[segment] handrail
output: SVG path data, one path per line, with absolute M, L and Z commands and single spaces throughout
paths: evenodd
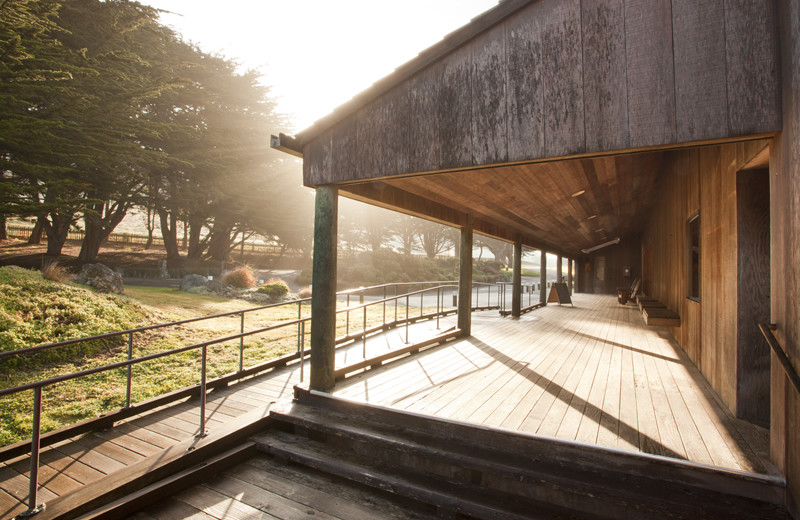
M 775 337 L 772 331 L 777 329 L 777 325 L 773 324 L 759 324 L 759 328 L 771 348 L 780 362 L 786 374 L 797 392 L 800 393 L 800 377 L 792 365 L 791 362 L 783 349 Z
M 303 362 L 305 355 L 305 325 L 312 317 L 304 317 L 244 332 L 244 313 L 285 305 L 300 305 L 308 298 L 248 309 L 154 325 L 61 342 L 0 353 L 5 356 L 27 354 L 54 347 L 117 336 L 128 335 L 128 359 L 106 365 L 0 390 L 1 397 L 29 390 L 34 390 L 33 424 L 31 442 L 29 509 L 25 514 L 35 514 L 44 506 L 37 503 L 39 461 L 41 437 L 42 390 L 47 386 L 99 373 L 127 367 L 126 409 L 130 407 L 132 367 L 141 363 L 193 350 L 202 350 L 200 386 L 200 421 L 199 436 L 207 435 L 205 427 L 206 419 L 205 415 L 207 383 L 207 350 L 210 345 L 240 340 L 240 361 L 239 372 L 243 372 L 244 337 L 267 332 L 284 327 L 298 326 L 298 349 L 302 379 Z M 457 289 L 457 285 L 450 284 L 430 287 L 353 306 L 349 306 L 349 294 L 347 307 L 336 310 L 336 314 L 346 313 L 347 319 L 345 336 L 336 340 L 352 339 L 349 333 L 350 312 L 364 309 L 363 329 L 356 337 L 363 337 L 365 359 L 367 337 L 371 332 L 367 327 L 367 308 L 376 305 L 384 305 L 383 327 L 406 323 L 406 343 L 408 343 L 408 327 L 411 322 L 421 318 L 436 317 L 438 326 L 439 317 L 453 312 L 451 308 L 445 311 L 441 295 L 442 289 Z M 233 315 L 242 315 L 241 333 L 234 334 L 136 358 L 132 358 L 132 338 L 134 333 L 153 329 Z M 406 299 L 404 320 L 399 320 L 395 310 L 395 319 L 390 324 L 386 322 L 385 303 L 396 301 Z M 436 313 L 424 315 L 424 294 L 436 291 Z M 420 295 L 420 317 L 409 316 L 410 297 Z M 367 290 L 359 288 L 356 293 Z

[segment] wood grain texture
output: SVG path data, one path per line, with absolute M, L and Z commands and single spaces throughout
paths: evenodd
M 667 2 L 653 2 L 645 0 L 630 0 L 625 2 L 625 30 L 627 65 L 627 83 L 630 144 L 634 147 L 653 145 L 666 142 L 674 142 L 676 134 L 675 117 L 675 102 L 671 4 Z
M 676 116 L 677 141 L 688 141 L 713 138 L 728 135 L 728 121 L 727 112 L 728 102 L 726 65 L 724 0 L 712 0 L 700 2 L 688 0 L 672 0 L 672 18 L 674 49 Z
M 541 32 L 539 27 L 537 14 L 541 7 L 534 3 L 519 15 L 508 20 L 505 25 L 505 31 L 507 46 L 508 85 L 507 89 L 508 101 L 508 160 L 513 161 L 544 155 L 545 150 L 544 141 L 542 56 Z
M 643 247 L 652 249 L 652 273 L 647 294 L 662 301 L 667 307 L 680 312 L 681 327 L 670 328 L 670 332 L 694 361 L 731 410 L 736 410 L 738 361 L 736 348 L 738 319 L 737 292 L 737 172 L 767 145 L 765 140 L 692 150 L 670 152 L 665 157 L 662 175 L 643 239 Z M 699 303 L 687 301 L 687 219 L 698 211 L 700 216 L 701 240 L 701 286 Z
M 473 142 L 472 129 L 471 48 L 465 47 L 455 52 L 440 68 L 439 87 L 437 92 L 436 113 L 438 138 L 441 148 L 440 160 L 442 168 L 456 168 L 471 165 Z
M 780 86 L 779 45 L 776 35 L 776 5 L 775 1 L 753 2 L 741 0 L 726 0 L 725 5 L 726 47 L 727 63 L 727 79 L 729 95 L 728 113 L 731 135 L 740 135 L 757 132 L 776 131 L 781 128 L 780 108 L 781 104 Z
M 496 29 L 477 38 L 473 45 L 471 82 L 472 100 L 471 132 L 473 137 L 472 156 L 472 164 L 490 164 L 506 162 L 508 160 L 507 109 L 507 73 L 505 32 Z
M 583 71 L 585 115 L 586 146 L 587 150 L 606 149 L 620 149 L 627 148 L 629 144 L 628 123 L 626 55 L 624 7 L 622 0 L 600 0 L 592 2 L 582 2 Z
M 749 420 L 764 427 L 769 427 L 770 377 L 770 350 L 758 328 L 759 323 L 770 323 L 770 221 L 769 170 L 744 170 L 736 175 L 738 261 L 737 288 L 737 406 L 736 413 L 738 417 Z
M 546 156 L 555 157 L 579 153 L 585 151 L 584 108 L 580 0 L 546 0 L 541 2 L 543 10 L 541 26 L 544 118 L 545 150 Z

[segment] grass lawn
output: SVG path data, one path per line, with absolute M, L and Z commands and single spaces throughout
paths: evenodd
M 125 405 L 126 370 L 118 369 L 48 386 L 43 391 L 42 429 L 47 431 L 121 408 Z M 112 298 L 125 300 L 151 318 L 133 327 L 256 308 L 251 302 L 183 292 L 174 289 L 128 286 L 125 296 Z M 135 365 L 133 371 L 132 402 L 139 402 L 164 393 L 198 383 L 201 371 L 201 355 L 199 349 Z M 138 357 L 241 333 L 241 314 L 236 314 L 133 334 L 133 354 Z M 0 388 L 7 388 L 125 360 L 127 356 L 127 336 L 123 336 L 88 355 L 75 355 L 66 360 L 44 363 L 36 367 L 7 370 L 0 378 Z M 0 397 L 0 446 L 31 437 L 33 390 Z M 244 338 L 244 363 L 246 367 L 295 352 L 298 347 L 298 326 L 294 325 Z M 249 331 L 299 319 L 298 311 L 305 318 L 310 317 L 310 305 L 291 304 L 252 312 L 245 314 L 244 330 Z M 222 344 L 211 345 L 208 349 L 208 377 L 212 378 L 236 371 L 239 366 L 239 339 Z M 370 308 L 367 318 L 368 326 L 382 322 L 382 309 L 380 305 Z M 363 321 L 363 310 L 351 312 L 350 333 L 359 330 Z M 345 335 L 345 315 L 340 313 L 337 323 L 337 335 Z M 309 346 L 310 325 L 306 323 L 305 348 Z

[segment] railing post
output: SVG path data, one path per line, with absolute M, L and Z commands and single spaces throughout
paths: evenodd
M 301 349 L 302 342 L 301 337 L 301 333 L 303 322 L 299 322 L 298 325 L 298 347 L 297 351 L 301 353 L 302 347 Z M 302 302 L 298 301 L 298 320 L 302 320 Z
M 364 309 L 363 326 L 363 359 L 366 359 L 366 354 L 367 332 L 367 305 L 362 308 Z
M 240 331 L 241 337 L 240 335 L 239 358 L 239 372 L 243 371 L 243 363 L 244 341 L 244 330 L 245 314 L 243 311 L 241 314 Z
M 206 420 L 205 416 L 206 408 L 206 382 L 207 376 L 206 372 L 207 368 L 207 344 L 203 344 L 202 347 L 201 373 L 200 390 L 200 425 L 198 437 L 205 437 L 208 433 L 206 430 Z
M 41 412 L 42 404 L 42 386 L 36 386 L 34 390 L 33 420 L 32 429 L 30 472 L 29 503 L 29 509 L 18 516 L 22 518 L 30 517 L 44 510 L 45 504 L 37 504 L 38 494 L 38 474 L 39 470 L 40 438 Z
M 437 330 L 440 329 L 440 317 L 441 311 L 440 307 L 441 301 L 441 287 L 437 287 L 437 304 L 436 308 L 437 324 Z
M 420 317 L 424 316 L 423 315 L 424 303 L 424 284 L 421 288 L 420 293 Z
M 398 301 L 397 297 L 398 293 L 398 287 L 396 283 L 394 286 L 394 318 L 395 326 L 397 325 L 398 311 Z
M 129 408 L 131 405 L 132 381 L 132 375 L 133 365 L 129 364 L 127 367 L 126 396 L 126 408 Z M 128 336 L 127 355 L 127 360 L 130 362 L 132 358 L 133 332 L 130 332 Z
M 407 344 L 409 343 L 408 339 L 409 335 L 409 296 L 407 292 L 406 297 L 406 320 L 405 343 Z
M 300 382 L 302 383 L 304 380 L 304 334 L 305 322 L 301 320 L 300 324 L 300 335 L 299 333 L 300 340 L 300 346 L 299 350 L 300 354 Z
M 349 336 L 349 316 L 350 296 L 349 292 L 346 296 L 346 305 L 347 309 L 346 314 L 346 332 L 345 336 Z
M 386 322 L 386 296 L 387 296 L 386 292 L 386 287 L 384 284 L 383 291 L 383 318 L 382 323 L 385 328 Z

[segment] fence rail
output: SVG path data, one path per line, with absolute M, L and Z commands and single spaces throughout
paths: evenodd
M 265 244 L 245 241 L 243 246 L 240 242 L 235 248 L 234 252 L 256 253 L 274 256 L 301 256 L 301 252 L 290 248 L 285 249 L 276 244 Z M 150 239 L 147 235 L 132 233 L 118 233 L 112 232 L 108 237 L 107 242 L 124 246 L 146 245 Z M 28 239 L 34 227 L 16 224 L 10 224 L 6 226 L 8 238 Z M 83 230 L 73 229 L 68 232 L 67 240 L 76 241 L 82 241 L 85 234 Z M 151 246 L 158 247 L 164 247 L 164 242 L 162 236 L 154 235 L 151 241 Z M 178 240 L 179 248 L 185 250 L 186 246 L 182 240 Z
M 29 383 L 0 391 L 0 397 L 30 391 L 34 392 L 31 439 L 30 443 L 23 442 L 2 451 L 5 457 L 30 452 L 30 485 L 28 514 L 32 514 L 43 508 L 38 502 L 38 481 L 41 447 L 59 441 L 61 437 L 53 436 L 43 439 L 41 427 L 43 389 L 55 384 L 109 371 L 122 369 L 126 370 L 125 407 L 118 412 L 104 415 L 103 419 L 109 422 L 145 410 L 131 402 L 135 366 L 145 362 L 191 351 L 200 351 L 201 361 L 199 387 L 189 389 L 193 394 L 199 392 L 200 400 L 200 414 L 199 435 L 206 435 L 206 394 L 209 383 L 207 375 L 208 346 L 238 341 L 239 355 L 239 370 L 214 381 L 230 382 L 299 359 L 302 382 L 306 347 L 306 327 L 311 318 L 303 316 L 303 306 L 309 298 L 287 302 L 143 327 L 26 348 L 13 351 L 0 352 L 0 360 L 14 356 L 25 356 L 77 343 L 117 337 L 126 338 L 127 353 L 125 360 Z M 335 339 L 338 345 L 362 340 L 362 356 L 366 361 L 367 353 L 366 344 L 368 336 L 378 331 L 405 325 L 405 341 L 408 345 L 408 331 L 410 323 L 423 319 L 434 319 L 438 320 L 442 317 L 456 312 L 456 298 L 452 298 L 452 305 L 446 305 L 447 297 L 457 294 L 458 287 L 450 282 L 423 282 L 419 283 L 388 284 L 345 291 L 337 295 L 345 305 L 335 312 L 344 319 L 344 334 Z M 169 350 L 137 357 L 133 356 L 134 335 L 147 331 L 236 315 L 241 315 L 239 333 L 216 338 Z M 251 367 L 244 368 L 244 338 L 282 328 L 296 328 L 297 351 L 283 358 Z M 245 316 L 264 309 L 297 305 L 297 319 L 245 331 Z M 501 289 L 497 284 L 474 284 L 475 297 L 473 308 L 499 308 Z M 368 309 L 380 306 L 380 311 L 372 315 L 381 317 L 379 324 L 370 323 Z M 486 305 L 479 306 L 481 288 L 485 288 Z M 164 399 L 151 399 L 152 407 L 166 404 Z M 174 400 L 186 396 L 186 390 L 173 393 Z M 358 325 L 351 331 L 351 318 L 354 314 Z M 419 300 L 419 312 L 411 309 Z M 358 297 L 358 303 L 350 305 L 353 297 Z

